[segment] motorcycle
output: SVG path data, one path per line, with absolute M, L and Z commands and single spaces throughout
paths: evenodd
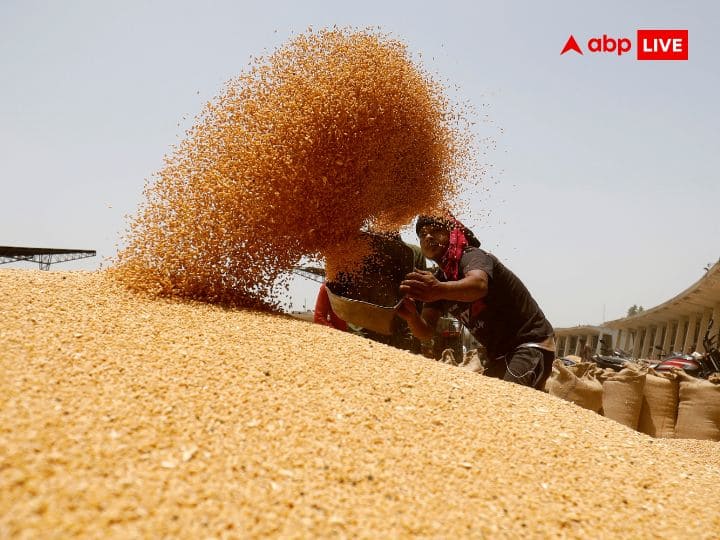
M 717 341 L 718 336 L 714 336 L 710 339 L 710 332 L 714 323 L 713 319 L 710 319 L 703 340 L 705 353 L 701 355 L 695 354 L 691 355 L 687 355 L 679 353 L 672 353 L 661 361 L 651 366 L 656 372 L 669 372 L 675 369 L 682 369 L 688 374 L 698 378 L 708 378 L 711 374 L 720 372 L 720 352 Z
M 596 354 L 588 357 L 587 360 L 594 362 L 599 368 L 610 368 L 615 371 L 619 371 L 623 369 L 627 363 L 632 361 L 631 356 L 619 348 L 610 349 L 602 338 L 600 342 L 602 346 L 600 354 Z M 566 367 L 575 366 L 576 362 L 570 358 L 564 357 L 560 359 Z
M 615 371 L 619 371 L 623 369 L 627 363 L 631 361 L 631 356 L 619 348 L 612 349 L 608 348 L 605 340 L 601 338 L 600 342 L 602 346 L 601 353 L 599 354 L 593 355 L 592 360 L 596 363 L 598 367 L 605 368 L 610 368 Z
M 605 368 L 610 368 L 615 371 L 619 371 L 623 369 L 627 363 L 631 361 L 629 357 L 621 355 L 620 351 L 614 351 L 613 355 L 594 355 L 591 360 L 596 363 L 598 367 Z

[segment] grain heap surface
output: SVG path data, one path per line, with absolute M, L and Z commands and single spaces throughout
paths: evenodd
M 299 537 L 439 537 L 716 538 L 720 529 L 720 456 L 717 445 L 702 441 L 655 440 L 552 396 L 435 362 L 322 326 L 279 315 L 224 309 L 210 304 L 149 299 L 128 292 L 104 274 L 0 270 L 3 322 L 0 328 L 0 538 L 92 537 L 97 538 L 166 537 L 200 538 Z
M 134 289 L 231 305 L 257 306 L 277 303 L 278 282 L 303 256 L 320 257 L 329 255 L 336 260 L 359 262 L 368 247 L 356 238 L 363 225 L 387 232 L 408 224 L 416 214 L 459 204 L 458 186 L 475 177 L 469 151 L 470 137 L 463 114 L 445 98 L 443 87 L 413 62 L 405 44 L 373 31 L 333 29 L 301 34 L 269 56 L 255 60 L 244 74 L 229 82 L 220 96 L 208 104 L 187 136 L 145 190 L 146 199 L 127 232 L 127 248 L 119 253 L 116 275 Z

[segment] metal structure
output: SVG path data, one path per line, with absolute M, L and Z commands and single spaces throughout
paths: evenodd
M 307 266 L 305 267 L 295 267 L 292 271 L 296 274 L 319 283 L 322 283 L 325 279 L 325 271 L 323 268 Z
M 0 246 L 0 264 L 23 261 L 34 262 L 38 263 L 40 270 L 49 270 L 51 264 L 64 262 L 96 256 L 96 250 L 62 249 Z

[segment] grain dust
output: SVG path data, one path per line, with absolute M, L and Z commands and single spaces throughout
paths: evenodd
M 114 271 L 121 280 L 135 290 L 238 306 L 275 307 L 287 272 L 304 257 L 323 258 L 329 251 L 336 260 L 359 262 L 368 249 L 356 236 L 361 228 L 371 226 L 380 231 L 395 230 L 409 223 L 416 214 L 460 204 L 459 186 L 478 178 L 470 148 L 472 144 L 467 117 L 446 98 L 444 88 L 414 61 L 405 44 L 377 31 L 336 29 L 302 33 L 267 57 L 254 60 L 247 71 L 228 83 L 221 94 L 207 106 L 145 191 L 145 200 L 128 231 Z

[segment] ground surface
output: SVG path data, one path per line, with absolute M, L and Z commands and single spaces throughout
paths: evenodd
M 228 310 L 206 305 L 146 299 L 126 292 L 103 274 L 0 270 L 0 538 L 149 537 L 219 538 L 224 537 L 530 537 L 717 538 L 720 534 L 720 449 L 713 442 L 655 440 L 546 394 L 488 378 L 289 317 Z

